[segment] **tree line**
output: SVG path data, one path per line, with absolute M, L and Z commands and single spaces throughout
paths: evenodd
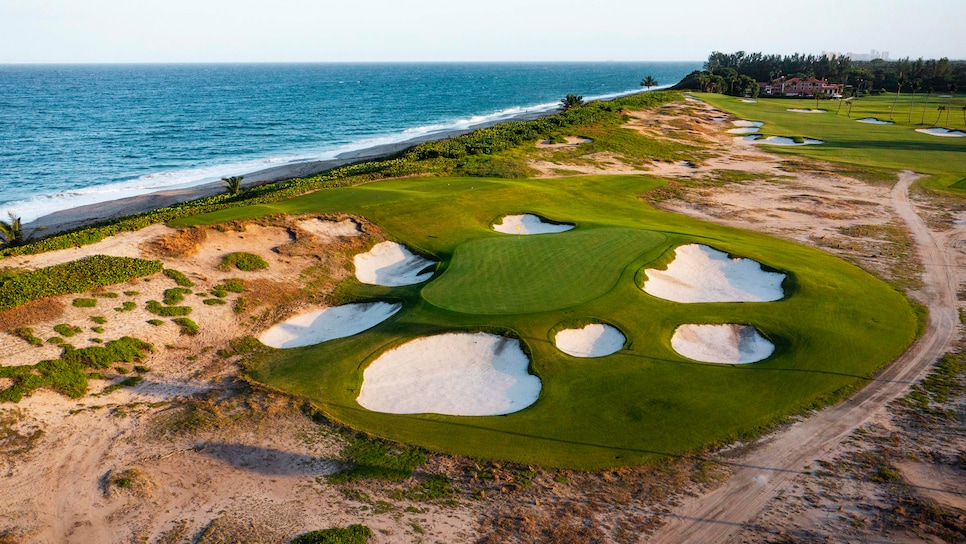
M 925 60 L 921 58 L 914 60 L 907 58 L 890 61 L 881 60 L 863 61 L 854 61 L 847 57 L 830 58 L 823 55 L 800 54 L 784 55 L 738 52 L 728 54 L 716 51 L 710 54 L 702 70 L 693 72 L 684 78 L 675 88 L 689 88 L 735 95 L 754 94 L 758 84 L 751 83 L 771 81 L 783 77 L 817 78 L 849 86 L 855 91 L 874 93 L 887 92 L 897 92 L 903 85 L 907 90 L 910 85 L 916 85 L 924 91 L 947 92 L 952 88 L 966 88 L 966 61 L 951 61 L 947 58 Z

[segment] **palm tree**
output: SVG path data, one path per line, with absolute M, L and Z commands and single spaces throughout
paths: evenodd
M 901 72 L 897 81 L 898 87 L 896 97 L 893 104 L 892 108 L 890 111 L 890 121 L 892 121 L 895 108 L 900 95 L 902 86 L 907 82 L 905 78 Z
M 707 72 L 703 72 L 698 75 L 698 80 L 701 87 L 701 92 L 707 92 L 709 84 L 711 80 L 711 76 Z
M 938 105 L 937 109 L 939 113 L 937 117 L 937 120 L 933 123 L 932 127 L 935 127 L 938 123 L 942 116 L 942 113 L 946 110 L 946 106 L 944 105 Z
M 223 184 L 226 188 L 227 192 L 230 196 L 236 196 L 242 192 L 241 182 L 244 176 L 231 176 L 229 177 L 223 177 L 221 180 Z
M 918 124 L 922 125 L 924 124 L 924 120 L 928 106 L 930 97 L 934 92 L 934 87 L 929 87 L 927 91 L 927 98 L 924 105 L 920 123 Z
M 647 75 L 642 81 L 640 85 L 646 87 L 647 90 L 654 86 L 656 86 L 659 84 L 651 75 Z
M 565 98 L 560 101 L 562 110 L 565 111 L 583 106 L 584 102 L 582 96 L 572 94 L 568 94 Z
M 912 98 L 909 111 L 908 122 L 911 123 L 911 118 L 914 107 L 914 102 L 916 93 L 921 89 L 922 85 L 922 80 L 918 78 L 912 81 L 910 86 L 912 91 Z
M 0 236 L 2 236 L 5 241 L 5 245 L 12 246 L 22 245 L 25 241 L 23 234 L 21 221 L 20 217 L 15 216 L 12 212 L 8 212 L 8 216 L 10 217 L 10 222 L 6 221 L 0 220 Z

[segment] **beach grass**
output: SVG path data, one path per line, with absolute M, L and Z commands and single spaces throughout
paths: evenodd
M 715 225 L 656 210 L 637 196 L 663 183 L 644 176 L 590 176 L 552 179 L 410 178 L 316 192 L 281 202 L 229 209 L 177 220 L 177 226 L 209 224 L 281 214 L 348 213 L 367 217 L 390 237 L 440 261 L 440 272 L 427 284 L 394 288 L 366 285 L 350 279 L 339 289 L 348 300 L 401 300 L 404 310 L 365 333 L 302 348 L 254 350 L 244 363 L 249 378 L 310 401 L 332 419 L 368 433 L 438 451 L 554 467 L 594 469 L 651 462 L 759 433 L 790 415 L 837 400 L 869 381 L 875 372 L 898 356 L 912 341 L 918 329 L 916 312 L 902 294 L 856 267 L 822 252 L 760 234 Z M 429 414 L 397 415 L 367 411 L 356 402 L 366 366 L 387 349 L 421 336 L 460 330 L 502 332 L 519 338 L 531 359 L 530 370 L 541 379 L 542 389 L 535 405 L 505 416 L 461 417 Z M 699 242 L 787 273 L 784 300 L 766 303 L 679 304 L 651 297 L 640 289 L 641 269 L 667 262 L 676 246 Z M 738 366 L 700 363 L 683 358 L 669 347 L 675 327 L 689 323 L 739 323 L 753 325 L 777 347 L 774 355 L 763 362 Z M 600 320 L 617 326 L 629 341 L 621 352 L 597 359 L 576 359 L 556 350 L 550 337 L 563 322 Z M 528 212 L 578 226 L 565 234 L 518 236 L 495 233 L 490 226 L 501 215 Z
M 757 103 L 745 103 L 737 98 L 718 94 L 696 93 L 696 97 L 741 119 L 765 122 L 759 133 L 768 136 L 808 137 L 823 140 L 825 144 L 799 147 L 770 147 L 768 151 L 881 170 L 912 170 L 929 175 L 920 183 L 926 188 L 966 196 L 966 138 L 939 137 L 921 133 L 914 129 L 931 127 L 939 114 L 936 106 L 950 104 L 949 129 L 966 130 L 966 121 L 963 114 L 966 96 L 949 99 L 932 96 L 927 107 L 924 93 L 918 93 L 914 103 L 911 94 L 901 95 L 892 115 L 893 125 L 860 124 L 859 119 L 872 118 L 889 121 L 895 95 L 868 96 L 854 99 L 850 118 L 847 103 L 831 100 L 820 100 L 817 108 L 829 110 L 823 114 L 805 114 L 789 112 L 790 108 L 816 108 L 815 99 L 758 99 Z M 926 106 L 925 124 L 920 124 L 923 106 Z M 944 113 L 937 126 L 942 127 L 946 118 Z

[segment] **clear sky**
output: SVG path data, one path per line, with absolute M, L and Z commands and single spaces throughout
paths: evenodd
M 870 49 L 889 51 L 891 57 L 966 59 L 966 0 L 767 0 L 724 1 L 720 0 L 594 0 L 247 0 L 0 0 L 0 63 L 155 62 L 228 62 L 507 61 L 705 60 L 711 51 L 733 52 L 739 50 L 785 54 L 829 51 L 868 53 Z

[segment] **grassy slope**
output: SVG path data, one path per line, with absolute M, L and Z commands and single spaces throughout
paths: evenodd
M 924 99 L 922 94 L 917 95 L 915 105 L 911 104 L 911 95 L 901 97 L 894 113 L 894 125 L 878 125 L 859 123 L 858 119 L 869 117 L 888 120 L 895 96 L 864 97 L 856 100 L 849 119 L 844 105 L 839 112 L 837 101 L 819 101 L 819 108 L 830 110 L 824 114 L 796 114 L 787 112 L 787 108 L 815 108 L 815 99 L 761 99 L 756 103 L 744 103 L 738 98 L 715 94 L 697 93 L 701 99 L 740 118 L 765 122 L 760 132 L 765 135 L 810 137 L 826 141 L 824 145 L 796 147 L 770 147 L 771 151 L 805 156 L 829 161 L 896 170 L 910 169 L 932 175 L 924 183 L 927 187 L 966 195 L 966 138 L 937 137 L 916 132 L 916 128 L 930 127 L 936 119 L 936 105 L 945 103 L 946 99 L 931 98 L 924 125 L 919 125 Z M 962 110 L 966 100 L 960 98 L 953 100 L 949 128 L 964 130 Z M 909 120 L 910 105 L 913 112 L 911 124 Z
M 394 298 L 405 302 L 404 312 L 366 333 L 305 348 L 269 351 L 249 370 L 254 379 L 312 400 L 332 418 L 385 437 L 453 453 L 547 465 L 589 469 L 645 462 L 738 437 L 856 386 L 903 351 L 915 335 L 916 321 L 909 304 L 899 293 L 855 267 L 819 251 L 753 233 L 721 227 L 654 210 L 635 196 L 660 182 L 639 175 L 512 181 L 471 178 L 404 179 L 318 192 L 276 204 L 233 209 L 177 221 L 178 225 L 211 223 L 282 213 L 348 212 L 366 216 L 403 242 L 440 258 L 443 276 L 421 286 L 394 289 L 356 284 L 347 289 L 352 298 Z M 532 356 L 532 369 L 543 381 L 539 402 L 519 413 L 499 417 L 397 416 L 366 411 L 355 403 L 364 367 L 380 352 L 414 337 L 454 329 L 512 330 L 523 340 Z M 449 307 L 476 307 L 483 286 L 460 299 L 458 272 L 451 281 L 446 268 L 458 269 L 464 249 L 482 262 L 487 254 L 516 252 L 508 243 L 544 244 L 495 233 L 488 226 L 500 215 L 527 211 L 578 225 L 569 235 L 612 242 L 618 232 L 639 228 L 639 242 L 612 244 L 615 282 L 593 285 L 597 299 L 571 298 L 572 291 L 592 288 L 575 282 L 593 276 L 578 272 L 602 265 L 592 248 L 582 254 L 556 235 L 572 266 L 539 270 L 540 280 L 555 287 L 541 291 L 548 299 L 501 310 L 527 312 L 501 315 L 461 313 L 430 304 L 421 294 L 422 288 Z M 676 244 L 702 242 L 792 273 L 786 284 L 791 297 L 775 303 L 685 305 L 667 302 L 645 295 L 636 284 L 642 267 L 663 258 Z M 753 324 L 778 345 L 775 356 L 763 363 L 740 366 L 702 364 L 683 359 L 670 349 L 670 335 L 680 323 L 736 322 Z M 596 318 L 615 324 L 628 336 L 628 349 L 601 359 L 576 359 L 560 353 L 550 342 L 550 333 L 562 321 Z M 492 282 L 487 288 L 520 294 L 513 287 Z

